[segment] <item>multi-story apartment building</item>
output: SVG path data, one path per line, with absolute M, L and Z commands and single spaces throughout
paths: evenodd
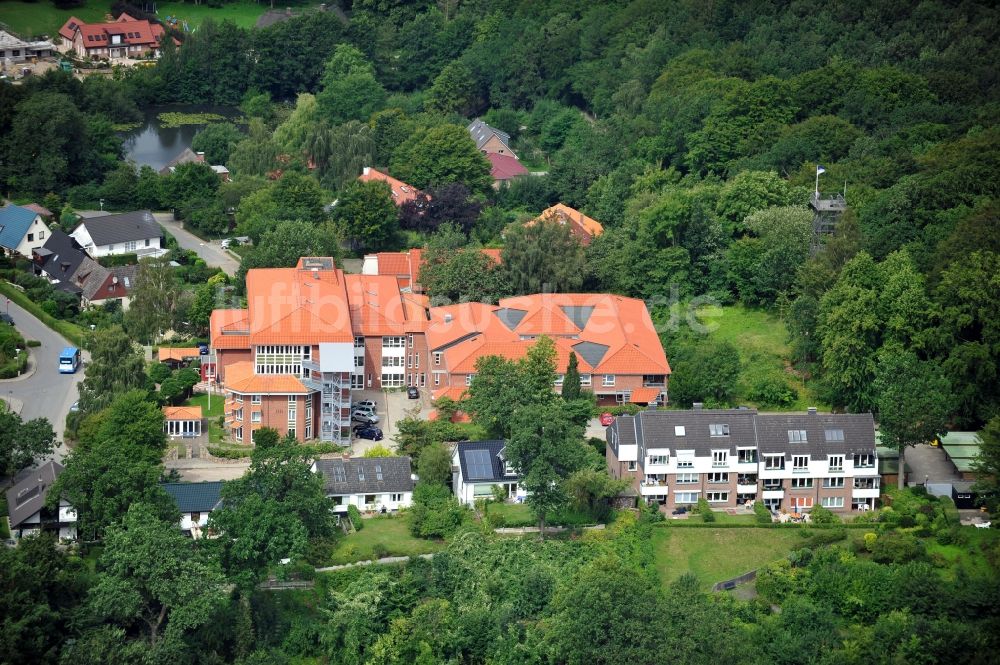
M 708 410 L 697 408 L 685 411 L 644 411 L 635 416 L 621 416 L 607 430 L 607 462 L 610 473 L 617 478 L 630 478 L 642 499 L 660 504 L 664 510 L 695 503 L 703 496 L 713 508 L 731 508 L 761 499 L 769 508 L 802 511 L 820 505 L 835 511 L 873 509 L 881 488 L 872 414 L 818 414 L 814 408 L 805 414 L 760 414 L 751 409 Z
M 246 277 L 247 308 L 214 310 L 210 322 L 212 354 L 205 361 L 207 375 L 215 375 L 226 392 L 226 426 L 236 441 L 252 441 L 253 431 L 265 426 L 294 433 L 297 438 L 344 442 L 350 435 L 351 391 L 417 386 L 433 390 L 434 397 L 460 398 L 475 376 L 475 360 L 488 354 L 520 359 L 541 334 L 553 338 L 558 352 L 554 389 L 560 388 L 571 351 L 577 354 L 582 383 L 605 403 L 630 402 L 645 404 L 665 401 L 670 368 L 646 307 L 641 300 L 598 294 L 543 294 L 505 299 L 497 305 L 470 303 L 430 308 L 427 296 L 408 292 L 395 275 L 346 274 L 329 258 L 302 258 L 295 268 L 252 269 Z

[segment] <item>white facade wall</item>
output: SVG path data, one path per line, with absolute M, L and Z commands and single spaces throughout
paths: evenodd
M 384 507 L 387 511 L 394 512 L 412 505 L 412 491 L 406 492 L 363 494 L 339 494 L 327 495 L 335 501 L 334 512 L 346 514 L 349 505 L 353 505 L 363 512 L 380 512 Z M 374 502 L 369 503 L 365 500 L 374 496 Z
M 49 236 L 49 230 L 39 214 L 34 219 L 17 246 L 14 250 L 19 254 L 30 259 L 32 255 L 33 250 L 43 247 Z

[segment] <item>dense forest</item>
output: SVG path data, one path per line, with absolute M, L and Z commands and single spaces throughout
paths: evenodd
M 658 322 L 675 301 L 738 304 L 774 312 L 788 325 L 795 364 L 835 409 L 877 413 L 890 443 L 904 448 L 946 429 L 977 429 L 1000 416 L 1000 78 L 1000 10 L 988 2 L 583 1 L 447 1 L 357 0 L 345 21 L 333 12 L 309 11 L 261 30 L 208 20 L 152 66 L 82 80 L 61 72 L 0 86 L 0 185 L 6 195 L 70 213 L 102 199 L 112 208 L 173 208 L 189 227 L 211 238 L 234 232 L 250 237 L 235 289 L 251 267 L 291 265 L 300 257 L 426 246 L 425 284 L 435 301 L 496 298 L 545 289 L 612 292 L 647 299 Z M 651 544 L 653 515 L 622 515 L 603 532 L 543 542 L 501 539 L 477 525 L 455 528 L 433 560 L 318 575 L 314 592 L 256 592 L 276 558 L 269 524 L 292 524 L 280 533 L 310 561 L 329 536 L 300 453 L 262 450 L 250 478 L 229 488 L 232 507 L 216 518 L 239 537 L 194 544 L 174 537 L 171 509 L 156 490 L 164 444 L 154 408 L 140 433 L 135 414 L 148 407 L 106 397 L 82 435 L 79 502 L 89 502 L 106 549 L 84 559 L 58 551 L 44 538 L 3 552 L 0 658 L 10 662 L 119 663 L 660 663 L 872 663 L 995 662 L 998 647 L 998 546 L 991 530 L 959 529 L 939 501 L 904 493 L 862 539 L 852 529 L 816 530 L 788 560 L 762 571 L 754 601 L 705 592 L 691 577 L 663 585 Z M 195 147 L 234 176 L 224 184 L 204 165 L 188 164 L 166 177 L 124 161 L 117 125 L 138 121 L 147 107 L 177 103 L 239 106 L 240 121 L 212 124 L 195 138 Z M 682 328 L 663 332 L 674 404 L 729 404 L 734 349 Z M 488 166 L 464 128 L 477 115 L 510 134 L 519 157 L 538 175 L 493 190 Z M 202 283 L 185 305 L 156 306 L 164 320 L 151 327 L 135 314 L 125 328 L 135 340 L 180 320 L 206 330 L 216 284 Z M 559 201 L 599 219 L 606 231 L 584 248 L 562 226 L 517 224 Z M 815 236 L 809 206 L 820 164 L 819 189 L 844 196 L 848 207 L 832 236 Z M 363 166 L 376 166 L 429 194 L 418 206 L 397 210 L 385 185 L 356 181 Z M 785 404 L 782 388 L 764 384 L 761 403 Z M 466 248 L 502 246 L 499 266 Z M 98 480 L 109 500 L 100 504 L 86 495 Z M 147 383 L 136 360 L 134 388 Z

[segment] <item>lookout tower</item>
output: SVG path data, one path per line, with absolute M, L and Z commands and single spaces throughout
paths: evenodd
M 842 193 L 830 194 L 821 194 L 817 190 L 810 199 L 810 206 L 813 211 L 813 232 L 815 236 L 833 233 L 841 216 L 846 211 L 847 205 Z

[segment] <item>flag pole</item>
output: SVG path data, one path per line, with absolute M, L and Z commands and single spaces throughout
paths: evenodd
M 816 168 L 815 185 L 815 194 L 817 199 L 819 198 L 818 181 L 820 173 L 820 169 L 818 164 Z

